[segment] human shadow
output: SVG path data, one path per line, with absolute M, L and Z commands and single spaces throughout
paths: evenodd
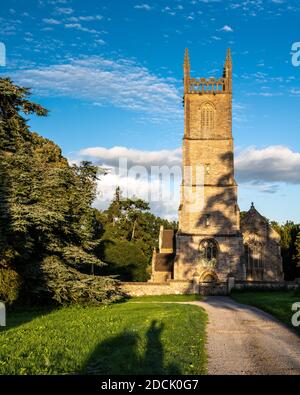
M 122 333 L 116 336 L 110 338 L 99 344 L 87 360 L 82 371 L 83 374 L 92 375 L 117 375 L 148 374 L 152 375 L 157 374 L 180 374 L 180 368 L 175 364 L 164 364 L 164 348 L 161 339 L 161 335 L 165 325 L 153 319 L 146 333 L 146 340 L 145 351 L 143 354 L 143 339 L 136 333 L 126 330 Z

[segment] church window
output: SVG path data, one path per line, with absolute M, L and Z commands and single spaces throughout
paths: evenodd
M 217 244 L 215 240 L 213 239 L 206 239 L 202 241 L 201 242 L 199 246 L 199 251 L 201 255 L 201 257 L 207 261 L 211 261 L 216 259 L 217 258 L 218 250 Z
M 246 255 L 247 263 L 247 267 L 250 269 L 258 269 L 262 268 L 262 247 L 261 243 L 257 242 L 250 242 L 249 244 L 245 246 Z
M 201 107 L 201 131 L 209 131 L 213 129 L 214 127 L 215 119 L 214 121 L 215 116 L 215 112 L 214 108 L 211 104 L 207 103 Z
M 262 280 L 263 278 L 263 272 L 264 268 L 263 261 L 263 247 L 261 243 L 255 240 L 250 240 L 245 246 L 245 252 L 246 264 L 247 276 L 249 279 L 256 280 Z

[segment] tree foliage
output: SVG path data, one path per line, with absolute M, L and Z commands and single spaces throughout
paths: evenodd
M 157 247 L 160 227 L 162 225 L 166 228 L 177 229 L 177 223 L 162 219 L 149 212 L 151 211 L 148 203 L 140 199 L 127 198 L 123 198 L 120 188 L 116 188 L 115 195 L 107 210 L 99 213 L 99 219 L 103 225 L 103 234 L 101 246 L 99 250 L 99 255 L 101 259 L 108 263 L 106 270 L 111 274 L 116 274 L 126 281 L 144 281 L 148 279 L 149 265 L 151 260 L 153 249 Z M 127 255 L 127 266 L 124 258 Z
M 283 269 L 285 277 L 285 280 L 294 280 L 296 277 L 300 277 L 300 269 L 299 265 L 300 261 L 300 256 L 297 252 L 299 241 L 300 225 L 295 223 L 291 221 L 287 221 L 285 224 L 281 225 L 275 222 L 271 223 L 273 227 L 279 234 L 281 238 L 281 250 L 283 261 Z
M 104 239 L 101 244 L 101 251 L 100 255 L 102 260 L 108 264 L 104 269 L 107 274 L 114 274 L 118 276 L 121 281 L 147 281 L 148 279 L 147 269 L 148 263 L 148 258 L 138 246 L 137 244 L 131 241 L 114 239 Z
M 295 261 L 298 268 L 300 268 L 300 229 L 299 231 L 296 238 L 295 247 L 296 252 L 295 255 Z
M 0 268 L 14 270 L 22 277 L 23 292 L 22 296 L 37 298 L 40 283 L 46 284 L 44 278 L 51 278 L 51 284 L 63 282 L 67 279 L 69 284 L 82 278 L 81 273 L 89 272 L 94 265 L 101 267 L 103 263 L 95 254 L 95 250 L 99 244 L 100 238 L 95 210 L 91 207 L 96 191 L 97 169 L 88 162 L 84 162 L 79 166 L 70 166 L 62 155 L 59 147 L 52 142 L 30 131 L 24 118 L 20 113 L 46 116 L 48 111 L 39 105 L 28 100 L 30 90 L 15 85 L 8 79 L 0 79 Z M 117 287 L 115 281 L 99 277 L 81 282 L 90 287 L 97 286 L 99 291 L 110 284 L 112 294 Z M 60 298 L 66 302 L 66 295 L 69 295 L 69 301 L 74 302 L 76 293 L 75 288 L 69 287 L 70 292 Z M 42 265 L 49 257 L 53 257 L 52 262 L 56 274 L 51 277 L 51 265 Z M 83 298 L 78 296 L 78 302 L 82 302 Z M 109 295 L 108 291 L 101 295 Z M 60 301 L 58 295 L 55 300 Z

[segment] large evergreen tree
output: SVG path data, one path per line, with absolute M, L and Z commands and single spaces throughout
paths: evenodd
M 21 297 L 33 300 L 48 300 L 52 298 L 61 303 L 92 301 L 102 302 L 118 294 L 118 287 L 116 281 L 106 277 L 89 278 L 88 274 L 95 265 L 100 267 L 104 264 L 95 256 L 94 252 L 100 241 L 95 212 L 91 205 L 95 197 L 97 173 L 97 169 L 86 161 L 79 166 L 70 166 L 58 146 L 48 140 L 30 132 L 23 114 L 47 115 L 47 111 L 43 107 L 28 100 L 30 93 L 28 89 L 16 86 L 8 79 L 0 79 L 0 239 L 0 270 L 10 270 L 4 273 L 18 273 L 18 288 L 22 284 Z M 10 275 L 1 274 L 8 284 Z M 0 297 L 5 297 L 5 290 L 0 288 Z

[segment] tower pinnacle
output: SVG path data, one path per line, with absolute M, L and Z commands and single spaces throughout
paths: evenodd
M 187 93 L 188 91 L 190 76 L 190 66 L 189 55 L 188 48 L 186 48 L 184 58 L 184 93 Z
M 227 51 L 225 63 L 224 68 L 223 76 L 226 80 L 226 89 L 230 94 L 232 91 L 232 64 L 231 51 L 229 47 L 227 50 Z
M 190 66 L 189 55 L 188 48 L 185 49 L 184 62 L 184 66 L 185 70 L 190 71 Z
M 232 63 L 231 55 L 231 51 L 229 47 L 227 50 L 226 61 L 226 63 Z

